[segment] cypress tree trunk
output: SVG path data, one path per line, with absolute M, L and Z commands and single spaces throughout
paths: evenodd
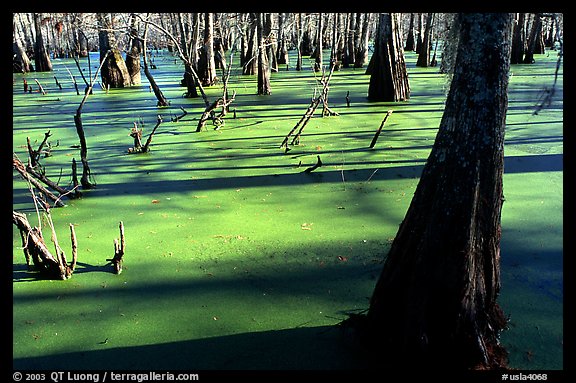
M 410 18 L 409 25 L 407 33 L 406 41 L 404 49 L 406 51 L 414 51 L 415 49 L 414 27 L 414 13 L 410 13 Z
M 113 88 L 130 87 L 130 76 L 125 62 L 117 46 L 116 40 L 112 26 L 111 15 L 108 14 L 98 13 L 99 29 L 100 61 L 105 60 L 101 70 L 101 77 L 104 84 Z M 108 50 L 112 53 L 107 54 Z
M 36 35 L 36 40 L 34 46 L 34 56 L 36 71 L 41 72 L 52 71 L 52 65 L 43 40 L 41 27 L 42 21 L 40 13 L 34 13 L 34 23 Z
M 366 322 L 366 337 L 379 351 L 378 358 L 395 366 L 402 364 L 433 366 L 440 365 L 463 369 L 498 368 L 506 365 L 507 353 L 499 343 L 499 334 L 507 323 L 497 301 L 500 289 L 500 258 L 501 212 L 503 200 L 503 155 L 512 26 L 512 14 L 504 13 L 458 14 L 460 26 L 456 65 L 444 112 L 436 139 L 409 208 L 395 238 L 372 296 Z
M 536 46 L 541 36 L 542 23 L 540 14 L 534 14 L 532 25 L 529 38 L 527 44 L 527 49 L 523 61 L 524 64 L 530 64 L 534 63 L 534 54 L 536 50 Z
M 214 85 L 217 79 L 216 68 L 214 57 L 214 48 L 213 33 L 214 27 L 213 23 L 215 14 L 206 12 L 204 18 L 205 23 L 204 32 L 204 43 L 202 47 L 198 68 L 198 73 L 200 80 L 204 86 L 209 86 Z
M 434 13 L 428 13 L 426 20 L 426 25 L 425 29 L 423 42 L 421 48 L 418 53 L 419 53 L 417 61 L 416 66 L 421 67 L 428 67 L 430 64 L 430 51 L 432 32 L 432 28 L 434 17 Z
M 17 25 L 15 21 L 13 23 L 13 73 L 27 73 L 32 71 L 33 69 L 31 62 L 23 47 L 20 36 L 19 30 Z
M 254 13 L 249 13 L 248 26 L 246 36 L 247 42 L 242 74 L 247 75 L 252 75 L 256 74 L 258 68 L 257 25 L 257 15 Z
M 264 13 L 257 13 L 257 32 L 259 45 L 258 48 L 258 70 L 257 89 L 258 87 L 257 95 L 271 95 L 270 82 L 270 70 L 269 61 L 267 55 L 267 50 L 265 46 L 266 40 L 264 34 L 263 28 L 264 20 Z
M 287 35 L 285 29 L 284 31 L 285 26 L 284 26 L 286 18 L 287 13 L 279 13 L 278 20 L 278 28 L 279 34 L 278 39 L 278 43 L 276 55 L 278 64 L 288 64 L 288 52 L 286 44 Z
M 322 67 L 323 59 L 323 38 L 322 34 L 323 26 L 323 14 L 319 12 L 318 16 L 317 39 L 317 43 L 314 54 L 315 58 L 315 62 L 314 69 L 316 71 L 320 71 Z
M 130 77 L 130 81 L 131 85 L 137 85 L 141 84 L 141 73 L 140 56 L 142 52 L 141 43 L 139 39 L 136 38 L 132 38 L 131 44 L 131 48 L 126 57 L 126 66 Z M 132 14 L 131 17 L 130 34 L 133 36 L 138 36 L 137 19 L 135 14 Z
M 524 54 L 526 49 L 525 28 L 524 30 L 525 18 L 525 13 L 518 13 L 514 25 L 512 46 L 511 59 L 511 64 L 519 64 L 523 62 Z
M 371 73 L 368 92 L 368 99 L 376 101 L 403 101 L 408 99 L 410 95 L 410 91 L 399 27 L 398 14 L 394 13 L 381 13 L 378 28 L 373 55 L 367 71 Z
M 362 22 L 360 40 L 356 48 L 356 51 L 354 67 L 357 68 L 361 68 L 366 63 L 368 55 L 368 42 L 370 34 L 370 23 L 371 13 L 366 13 L 363 15 Z

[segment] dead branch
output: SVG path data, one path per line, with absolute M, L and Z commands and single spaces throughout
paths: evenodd
M 82 188 L 90 189 L 96 186 L 89 181 L 90 175 L 90 170 L 87 158 L 87 146 L 81 118 L 82 109 L 87 99 L 88 95 L 92 93 L 93 86 L 99 71 L 102 67 L 111 51 L 109 50 L 103 58 L 95 74 L 87 88 L 84 96 L 74 116 L 74 120 L 77 132 L 80 142 L 81 149 L 80 154 L 83 167 L 83 173 L 81 179 Z
M 25 214 L 13 211 L 13 223 L 20 231 L 24 252 L 29 269 L 32 269 L 32 262 L 35 269 L 47 277 L 53 279 L 59 279 L 64 280 L 70 278 L 74 270 L 77 258 L 76 247 L 77 249 L 76 238 L 72 224 L 71 231 L 73 254 L 73 261 L 71 265 L 67 265 L 63 251 L 57 258 L 51 253 L 47 247 L 40 229 L 30 225 Z
M 231 98 L 227 99 L 224 96 L 219 98 L 207 107 L 199 120 L 196 132 L 200 132 L 205 125 L 206 121 L 211 118 L 214 124 L 218 127 L 222 124 L 222 118 L 226 113 L 226 109 L 234 100 L 236 95 L 235 90 Z M 216 116 L 214 112 L 218 107 L 223 109 L 220 115 Z
M 39 88 L 39 91 L 44 95 L 46 95 L 46 93 L 44 89 L 40 83 L 36 78 L 35 81 L 37 84 Z
M 123 223 L 121 220 L 119 224 L 120 238 L 120 242 L 116 239 L 114 239 L 114 257 L 106 260 L 113 266 L 115 274 L 121 274 L 122 270 L 123 257 L 125 253 L 125 243 L 124 228 Z
M 392 110 L 388 110 L 388 111 L 381 123 L 373 138 L 369 147 L 372 148 L 374 147 L 379 136 L 386 122 L 387 118 L 391 115 L 393 111 Z
M 310 173 L 323 165 L 322 161 L 321 160 L 319 155 L 317 155 L 317 163 L 314 165 L 304 170 L 305 173 Z
M 177 116 L 171 119 L 172 122 L 177 122 L 189 113 L 182 107 L 179 108 L 183 111 L 183 114 L 179 116 Z
M 143 153 L 148 153 L 150 145 L 152 141 L 152 138 L 160 124 L 163 122 L 162 118 L 159 114 L 157 117 L 157 123 L 148 137 L 146 142 L 143 146 L 141 142 L 142 134 L 142 129 L 137 127 L 135 122 L 130 134 L 134 139 L 134 147 L 128 149 L 128 154 Z
M 35 178 L 29 174 L 24 165 L 19 159 L 13 157 L 13 168 L 27 181 L 31 184 L 37 189 L 47 198 L 54 202 L 54 206 L 61 207 L 65 205 L 60 198 L 47 189 Z
M 285 147 L 285 153 L 289 150 L 287 145 L 290 137 L 299 127 L 298 131 L 291 141 L 291 145 L 298 145 L 302 131 L 313 115 L 321 101 L 323 104 L 323 109 L 322 116 L 329 115 L 339 115 L 329 108 L 327 102 L 327 96 L 329 88 L 329 82 L 332 76 L 334 69 L 333 65 L 328 76 L 327 78 L 324 71 L 321 79 L 317 80 L 322 86 L 322 91 L 319 96 L 314 96 L 309 106 L 303 116 L 285 137 L 280 146 L 280 148 Z
M 42 150 L 47 141 L 47 140 L 51 135 L 50 129 L 49 131 L 45 133 L 45 136 L 43 140 L 39 146 L 37 150 L 33 150 L 31 146 L 30 139 L 31 138 L 27 137 L 27 145 L 30 159 L 32 168 L 33 167 L 35 167 L 38 163 L 40 156 L 43 152 Z M 49 155 L 49 151 L 44 151 L 45 155 L 47 156 Z

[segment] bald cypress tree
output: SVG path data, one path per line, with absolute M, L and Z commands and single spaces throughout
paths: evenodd
M 372 296 L 361 334 L 367 343 L 374 347 L 378 363 L 396 367 L 405 363 L 422 366 L 449 366 L 462 369 L 486 369 L 502 367 L 507 364 L 507 353 L 499 343 L 499 335 L 508 323 L 497 301 L 500 290 L 500 259 L 501 211 L 503 200 L 503 181 L 504 139 L 513 16 L 507 13 L 458 14 L 455 19 L 459 33 L 452 81 L 436 139 L 405 217 L 393 242 Z

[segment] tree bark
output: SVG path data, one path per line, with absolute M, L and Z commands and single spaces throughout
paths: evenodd
M 482 369 L 506 367 L 507 352 L 499 343 L 499 335 L 506 325 L 506 320 L 497 300 L 500 290 L 500 251 L 505 121 L 508 102 L 507 96 L 511 45 L 512 14 L 504 13 L 457 14 L 460 25 L 457 61 L 443 116 L 435 142 L 408 210 L 390 249 L 370 302 L 366 323 L 365 340 L 379 351 L 378 359 L 394 365 L 431 366 L 448 365 L 456 369 Z

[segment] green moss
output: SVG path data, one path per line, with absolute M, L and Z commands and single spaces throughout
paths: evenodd
M 82 115 L 88 146 L 88 159 L 97 188 L 52 213 L 61 246 L 70 254 L 68 223 L 75 224 L 79 248 L 79 267 L 69 281 L 42 281 L 26 271 L 18 231 L 13 229 L 13 303 L 14 367 L 55 369 L 78 365 L 88 368 L 303 369 L 362 368 L 363 362 L 334 327 L 350 312 L 365 310 L 387 251 L 410 202 L 439 125 L 445 96 L 445 78 L 434 68 L 415 68 L 415 54 L 406 53 L 412 94 L 408 103 L 380 103 L 366 101 L 368 77 L 363 70 L 344 69 L 334 73 L 328 103 L 340 116 L 321 118 L 319 110 L 304 129 L 300 144 L 285 154 L 279 144 L 306 111 L 316 83 L 311 70 L 272 73 L 271 96 L 256 96 L 256 76 L 233 75 L 229 88 L 236 91 L 236 120 L 229 114 L 220 130 L 194 132 L 204 105 L 202 99 L 182 99 L 185 88 L 178 86 L 184 68 L 165 52 L 156 56 L 154 77 L 172 106 L 161 109 L 146 85 L 104 92 L 97 87 L 84 106 Z M 562 188 L 563 184 L 562 77 L 552 107 L 532 116 L 539 90 L 552 83 L 556 59 L 552 55 L 540 57 L 535 65 L 512 67 L 504 184 L 501 303 L 512 323 L 501 339 L 511 352 L 512 367 L 562 369 Z M 40 141 L 47 130 L 52 131 L 52 156 L 42 159 L 48 176 L 68 185 L 72 158 L 79 159 L 73 116 L 82 96 L 77 96 L 65 68 L 74 69 L 72 60 L 54 60 L 54 73 L 34 73 L 49 94 L 22 94 L 21 75 L 14 75 L 13 151 L 26 159 L 26 137 Z M 147 154 L 127 155 L 132 143 L 129 133 L 134 121 L 144 121 L 143 136 L 147 137 L 159 115 L 164 117 Z M 123 274 L 115 276 L 105 260 L 113 256 L 119 221 L 124 221 L 127 247 Z M 13 209 L 33 212 L 26 183 L 14 176 Z M 374 149 L 367 148 L 388 109 L 393 111 Z M 324 165 L 309 175 L 302 171 L 315 163 L 319 154 Z M 212 100 L 221 93 L 220 85 L 205 89 Z M 170 119 L 182 114 L 181 106 L 189 113 L 177 123 Z M 50 84 L 56 74 L 64 90 Z M 350 92 L 351 106 L 346 106 L 345 95 Z

